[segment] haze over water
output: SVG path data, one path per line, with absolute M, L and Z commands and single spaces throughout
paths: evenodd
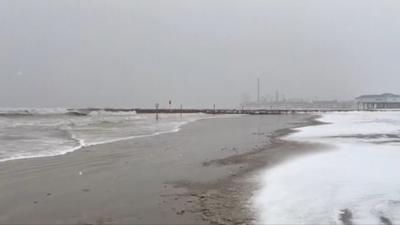
M 397 93 L 400 69 L 398 64 L 400 3 L 393 0 L 299 0 L 193 0 L 189 1 L 175 0 L 24 0 L 0 0 L 0 62 L 0 107 L 153 107 L 157 101 L 164 107 L 171 98 L 175 106 L 182 104 L 186 107 L 210 107 L 215 104 L 219 107 L 235 107 L 240 103 L 243 93 L 255 99 L 257 78 L 261 78 L 263 96 L 273 95 L 277 90 L 288 98 L 323 99 L 329 100 L 336 99 L 349 100 L 362 94 L 391 92 Z

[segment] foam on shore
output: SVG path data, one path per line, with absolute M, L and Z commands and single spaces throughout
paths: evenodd
M 289 141 L 320 143 L 330 146 L 331 150 L 318 153 L 293 160 L 261 173 L 259 177 L 262 187 L 254 199 L 254 205 L 259 212 L 259 224 L 400 224 L 400 174 L 396 171 L 400 171 L 400 153 L 399 148 L 400 112 L 352 112 L 350 113 L 330 113 L 325 115 L 319 120 L 330 124 L 301 128 L 295 133 L 286 138 Z

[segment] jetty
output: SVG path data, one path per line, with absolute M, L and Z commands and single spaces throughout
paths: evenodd
M 314 113 L 337 112 L 345 112 L 354 111 L 354 109 L 241 109 L 243 110 L 237 109 L 160 109 L 146 109 L 138 108 L 133 110 L 138 114 L 154 114 L 158 113 L 163 114 L 183 114 L 194 113 L 217 114 L 237 114 L 260 115 L 277 115 L 286 114 L 307 113 Z

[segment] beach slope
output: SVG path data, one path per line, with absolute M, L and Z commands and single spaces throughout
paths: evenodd
M 301 152 L 299 146 L 278 147 L 283 145 L 276 138 L 289 132 L 289 128 L 310 124 L 310 115 L 271 115 L 269 116 L 246 116 L 201 120 L 184 126 L 179 132 L 88 147 L 65 155 L 53 157 L 18 160 L 0 163 L 0 223 L 5 224 L 193 224 L 228 223 L 234 220 L 249 223 L 253 220 L 250 215 L 243 211 L 246 206 L 237 207 L 241 200 L 242 193 L 236 189 L 237 179 L 259 167 L 275 163 Z M 221 190 L 236 190 L 235 196 L 225 196 L 232 193 Z M 220 199 L 211 198 L 218 195 Z

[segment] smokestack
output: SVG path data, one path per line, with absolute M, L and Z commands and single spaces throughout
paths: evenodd
M 260 78 L 258 78 L 257 81 L 257 102 L 260 102 Z
M 279 95 L 279 91 L 276 91 L 275 96 L 275 101 L 278 102 L 279 102 L 279 97 L 280 97 Z

